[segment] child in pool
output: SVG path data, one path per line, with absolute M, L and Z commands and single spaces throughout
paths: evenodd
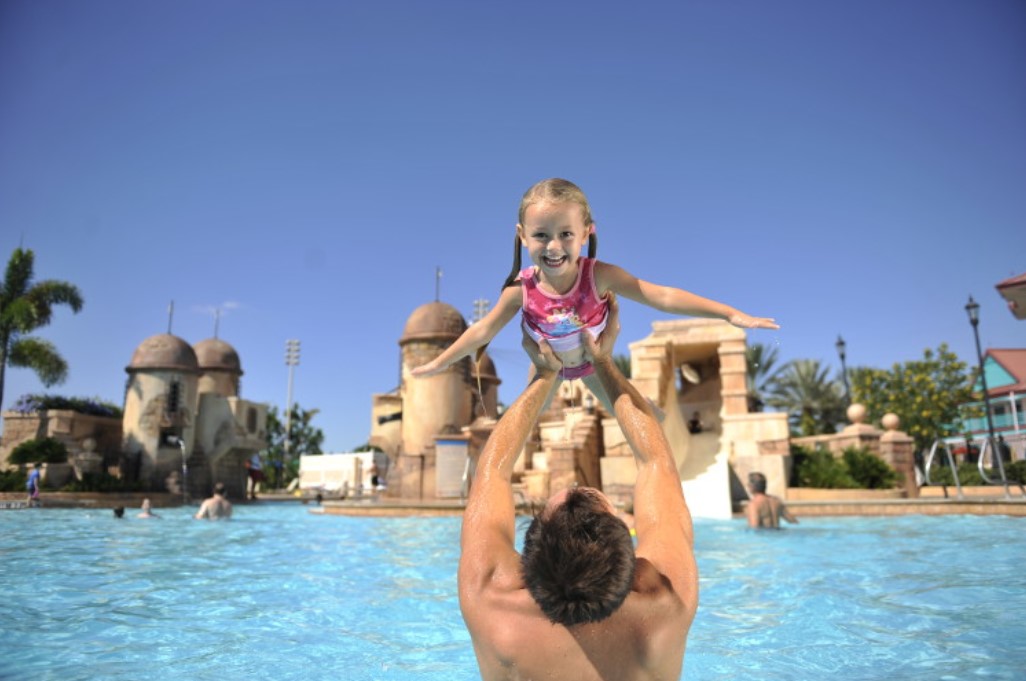
M 585 194 L 571 181 L 555 178 L 538 182 L 524 194 L 520 206 L 515 243 L 513 270 L 504 285 L 497 303 L 484 318 L 467 329 L 455 342 L 432 361 L 413 369 L 413 376 L 427 376 L 439 373 L 451 365 L 483 348 L 521 310 L 523 314 L 523 328 L 537 342 L 547 342 L 563 364 L 561 379 L 580 378 L 612 414 L 612 408 L 590 364 L 584 359 L 580 333 L 586 330 L 596 338 L 605 327 L 608 308 L 605 298 L 611 292 L 667 313 L 724 319 L 737 327 L 779 329 L 772 318 L 751 317 L 730 306 L 675 288 L 656 285 L 637 278 L 615 265 L 596 260 L 595 226 Z M 525 247 L 534 266 L 521 270 L 521 246 Z M 588 257 L 580 254 L 586 237 L 589 243 Z

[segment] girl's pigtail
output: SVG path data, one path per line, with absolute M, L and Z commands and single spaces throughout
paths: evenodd
M 503 290 L 515 283 L 520 272 L 521 266 L 521 244 L 519 236 L 515 234 L 514 241 L 514 250 L 512 270 L 502 286 Z
M 589 236 L 588 245 L 588 257 L 595 260 L 597 252 L 597 234 L 593 231 Z

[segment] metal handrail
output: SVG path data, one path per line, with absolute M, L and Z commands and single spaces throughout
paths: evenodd
M 980 449 L 978 460 L 978 469 L 981 476 L 985 483 L 993 485 L 1002 484 L 1004 488 L 1005 498 L 1010 499 L 1009 483 L 1004 468 L 1001 453 L 993 443 L 992 439 L 988 437 L 984 439 L 983 445 Z M 996 461 L 1001 480 L 999 481 L 992 480 L 985 471 L 984 465 L 985 455 L 989 451 L 992 461 Z M 1019 487 L 1026 495 L 1026 490 L 1021 483 L 1016 483 Z
M 948 464 L 951 469 L 957 492 L 957 498 L 961 500 L 965 498 L 964 497 L 957 470 L 953 457 L 947 444 L 941 439 L 934 440 L 934 442 L 924 463 L 924 481 L 926 485 L 932 485 L 930 478 L 930 470 L 939 445 L 943 449 L 948 461 Z

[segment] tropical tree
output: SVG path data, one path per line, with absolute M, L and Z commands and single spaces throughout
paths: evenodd
M 761 343 L 754 343 L 746 347 L 746 380 L 748 397 L 749 411 L 756 412 L 762 411 L 765 404 L 765 397 L 769 391 L 769 387 L 780 370 L 776 365 L 778 358 L 778 349 Z
M 34 267 L 34 254 L 32 250 L 16 248 L 9 260 L 0 292 L 0 407 L 3 399 L 6 366 L 32 369 L 46 387 L 61 383 L 67 378 L 68 366 L 53 344 L 43 339 L 26 335 L 51 323 L 54 305 L 68 305 L 76 314 L 82 307 L 83 301 L 77 287 L 69 283 L 55 280 L 46 280 L 33 283 Z
M 284 486 L 298 476 L 299 456 L 304 455 L 315 455 L 322 454 L 321 446 L 324 439 L 324 432 L 310 424 L 314 417 L 319 413 L 319 409 L 305 410 L 297 403 L 292 405 L 291 416 L 289 426 L 288 453 L 285 452 L 285 423 L 276 406 L 271 406 L 267 419 L 267 447 L 262 453 L 262 458 L 271 463 L 276 473 L 275 482 L 277 486 Z
M 960 434 L 963 430 L 959 405 L 972 401 L 972 374 L 945 343 L 935 350 L 925 349 L 923 359 L 894 364 L 890 370 L 860 368 L 851 372 L 853 400 L 866 406 L 868 421 L 877 423 L 885 413 L 894 413 L 900 418 L 902 430 L 914 439 L 917 451 L 921 451 L 931 445 L 935 439 Z
M 624 377 L 631 378 L 631 359 L 630 355 L 624 354 L 614 354 L 612 358 L 614 364 Z
M 769 394 L 766 399 L 767 404 L 788 413 L 793 426 L 802 436 L 836 432 L 835 424 L 843 420 L 844 408 L 843 390 L 836 379 L 828 378 L 828 368 L 822 366 L 819 360 L 793 360 L 780 369 L 768 386 Z

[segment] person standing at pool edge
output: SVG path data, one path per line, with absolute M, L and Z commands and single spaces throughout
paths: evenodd
M 584 349 L 615 408 L 615 414 L 638 463 L 635 503 L 636 551 L 626 525 L 616 517 L 611 502 L 597 489 L 577 487 L 556 492 L 533 521 L 525 537 L 523 558 L 515 550 L 515 512 L 511 483 L 513 467 L 541 411 L 556 388 L 561 363 L 544 341 L 537 348 L 526 335 L 524 344 L 539 370 L 529 386 L 503 415 L 481 453 L 463 519 L 458 580 L 460 606 L 484 680 L 546 678 L 585 680 L 680 678 L 687 635 L 698 605 L 698 574 L 693 552 L 693 527 L 670 448 L 650 406 L 613 365 L 611 353 L 619 327 L 616 301 L 611 299 L 608 323 L 597 344 L 585 334 Z
M 224 520 L 230 519 L 232 514 L 232 504 L 227 500 L 225 487 L 223 483 L 218 482 L 214 487 L 213 495 L 202 503 L 200 508 L 194 517 L 197 519 Z
M 26 483 L 27 497 L 27 505 L 31 507 L 39 505 L 41 478 L 41 464 L 37 461 L 30 472 Z

